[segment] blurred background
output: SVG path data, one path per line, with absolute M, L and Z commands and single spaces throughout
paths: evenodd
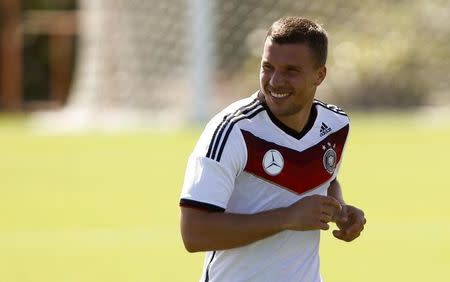
M 321 23 L 328 31 L 330 38 L 328 69 L 329 75 L 318 96 L 331 102 L 345 105 L 346 109 L 372 110 L 377 109 L 416 109 L 422 106 L 448 106 L 450 102 L 449 86 L 450 52 L 449 2 L 441 0 L 389 1 L 302 1 L 282 0 L 278 1 L 228 0 L 205 1 L 195 0 L 148 1 L 141 0 L 123 1 L 29 0 L 25 1 L 1 0 L 0 86 L 1 110 L 26 112 L 45 109 L 77 108 L 95 108 L 96 113 L 111 109 L 124 112 L 152 113 L 152 119 L 161 115 L 166 119 L 175 114 L 191 121 L 207 119 L 216 110 L 234 99 L 247 96 L 258 88 L 258 66 L 265 32 L 273 21 L 284 15 L 305 15 Z
M 316 94 L 319 99 L 339 105 L 351 115 L 353 127 L 341 175 L 347 201 L 363 208 L 369 218 L 365 234 L 356 242 L 346 245 L 324 232 L 321 250 L 323 275 L 327 281 L 421 281 L 432 278 L 443 281 L 449 278 L 446 269 L 450 260 L 450 207 L 448 203 L 450 182 L 446 177 L 450 155 L 450 25 L 448 0 L 378 1 L 209 0 L 0 0 L 0 281 L 197 281 L 202 265 L 202 254 L 188 254 L 183 248 L 178 229 L 178 199 L 187 158 L 205 123 L 213 114 L 234 100 L 248 96 L 258 89 L 259 64 L 265 32 L 273 21 L 285 15 L 302 15 L 321 23 L 329 33 L 328 75 Z

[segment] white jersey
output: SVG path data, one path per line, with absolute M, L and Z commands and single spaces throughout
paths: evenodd
M 251 214 L 267 210 L 288 206 L 306 196 L 315 194 L 326 195 L 330 183 L 336 178 L 340 164 L 349 129 L 349 120 L 345 113 L 337 107 L 314 100 L 309 120 L 303 131 L 298 133 L 282 124 L 270 111 L 264 101 L 255 94 L 250 97 L 234 103 L 215 116 L 206 127 L 189 159 L 180 201 L 180 206 L 189 206 L 230 213 Z M 242 247 L 225 250 L 207 252 L 201 281 L 291 281 L 314 282 L 322 281 L 319 271 L 319 248 L 320 230 L 311 231 L 284 231 Z

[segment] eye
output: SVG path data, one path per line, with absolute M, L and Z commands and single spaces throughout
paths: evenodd
M 262 65 L 262 69 L 266 71 L 269 71 L 273 69 L 273 66 L 267 63 L 263 63 Z
M 288 70 L 287 71 L 291 74 L 295 74 L 300 73 L 300 70 L 298 68 L 290 67 L 286 69 Z

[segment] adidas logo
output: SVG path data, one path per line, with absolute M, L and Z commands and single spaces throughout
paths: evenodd
M 320 137 L 321 137 L 329 133 L 329 131 L 330 133 L 332 129 L 329 127 L 323 122 L 322 123 L 320 131 Z

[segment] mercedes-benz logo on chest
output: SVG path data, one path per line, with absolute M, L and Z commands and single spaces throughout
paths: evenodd
M 280 152 L 279 151 L 274 149 L 270 149 L 270 150 L 266 152 L 263 158 L 262 163 L 263 168 L 266 173 L 272 176 L 275 176 L 279 174 L 282 170 L 284 166 L 284 159 Z

